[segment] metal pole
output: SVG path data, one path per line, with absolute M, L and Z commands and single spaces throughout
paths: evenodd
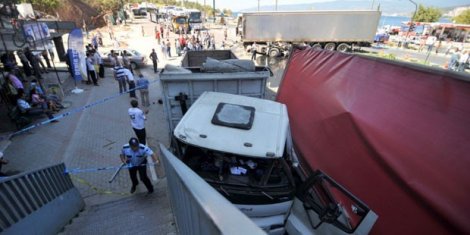
M 275 0 L 275 11 L 278 11 L 278 0 Z
M 214 11 L 216 11 L 215 4 L 215 0 L 213 0 L 213 16 L 214 22 L 215 24 L 216 20 L 215 16 L 216 12 Z
M 258 0 L 258 13 L 260 10 L 260 0 Z
M 412 25 L 413 25 L 413 21 L 416 15 L 418 9 L 418 5 L 412 0 L 408 0 L 415 5 L 415 10 L 412 17 L 410 21 L 410 24 L 406 35 L 405 42 L 408 40 L 409 35 Z
M 373 0 L 372 3 L 371 9 L 373 9 L 375 4 L 375 0 Z

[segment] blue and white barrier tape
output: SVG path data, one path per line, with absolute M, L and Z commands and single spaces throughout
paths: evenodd
M 4 140 L 5 139 L 10 139 L 15 136 L 21 134 L 30 130 L 49 123 L 53 121 L 58 120 L 76 113 L 78 113 L 95 106 L 101 104 L 118 97 L 126 94 L 132 91 L 136 91 L 145 86 L 136 86 L 136 87 L 127 91 L 126 92 L 107 97 L 89 104 L 74 109 L 54 117 L 54 118 L 43 121 L 27 127 L 23 129 L 8 135 L 8 137 L 0 137 L 0 141 Z M 154 80 L 149 83 L 149 85 L 158 81 L 159 80 Z
M 137 167 L 130 164 L 128 164 L 124 166 L 118 165 L 120 166 L 99 167 L 91 168 L 83 168 L 85 169 L 80 168 L 70 169 L 65 169 L 64 174 L 74 174 L 90 172 L 94 172 L 111 170 L 126 169 L 132 168 L 133 167 Z M 148 163 L 146 164 L 142 164 L 138 166 L 155 166 L 161 164 L 159 163 Z

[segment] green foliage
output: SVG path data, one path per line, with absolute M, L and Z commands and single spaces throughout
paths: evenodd
M 462 12 L 462 13 L 452 19 L 456 22 L 454 23 L 463 24 L 470 24 L 470 9 L 468 9 Z
M 442 15 L 442 13 L 438 8 L 430 7 L 426 7 L 420 4 L 415 16 L 413 19 L 413 21 L 420 22 L 435 22 L 439 20 Z
M 118 10 L 121 6 L 121 1 L 115 0 L 84 0 L 84 2 L 85 2 L 91 6 L 94 7 L 100 11 L 113 11 Z
M 34 9 L 35 9 L 46 12 L 51 12 L 58 8 L 60 5 L 61 1 L 59 0 L 21 0 L 22 3 L 32 3 Z

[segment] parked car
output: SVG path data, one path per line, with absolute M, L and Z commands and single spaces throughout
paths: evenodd
M 130 58 L 131 64 L 131 65 L 133 69 L 146 66 L 147 61 L 147 57 L 139 52 L 135 50 L 131 49 L 113 49 L 114 53 L 118 54 L 118 61 L 119 59 L 122 63 L 122 57 L 123 53 L 127 53 L 125 54 Z M 111 51 L 104 53 L 102 57 L 104 66 L 109 66 L 107 67 L 113 66 L 108 56 L 110 52 Z

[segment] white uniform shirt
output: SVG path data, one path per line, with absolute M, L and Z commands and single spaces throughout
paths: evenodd
M 134 77 L 132 73 L 129 69 L 124 68 L 124 70 L 123 70 L 125 74 L 127 77 L 128 81 L 135 81 Z
M 128 112 L 131 120 L 131 124 L 133 128 L 138 129 L 140 130 L 145 128 L 144 123 L 146 119 L 145 115 L 144 115 L 143 111 L 138 108 L 129 108 Z
M 149 148 L 143 144 L 139 144 L 139 147 L 137 151 L 133 151 L 130 147 L 129 144 L 127 144 L 123 146 L 121 154 L 125 156 L 128 161 L 133 165 L 131 166 L 137 166 L 142 164 L 146 164 L 146 157 L 149 156 L 153 155 L 153 151 Z

